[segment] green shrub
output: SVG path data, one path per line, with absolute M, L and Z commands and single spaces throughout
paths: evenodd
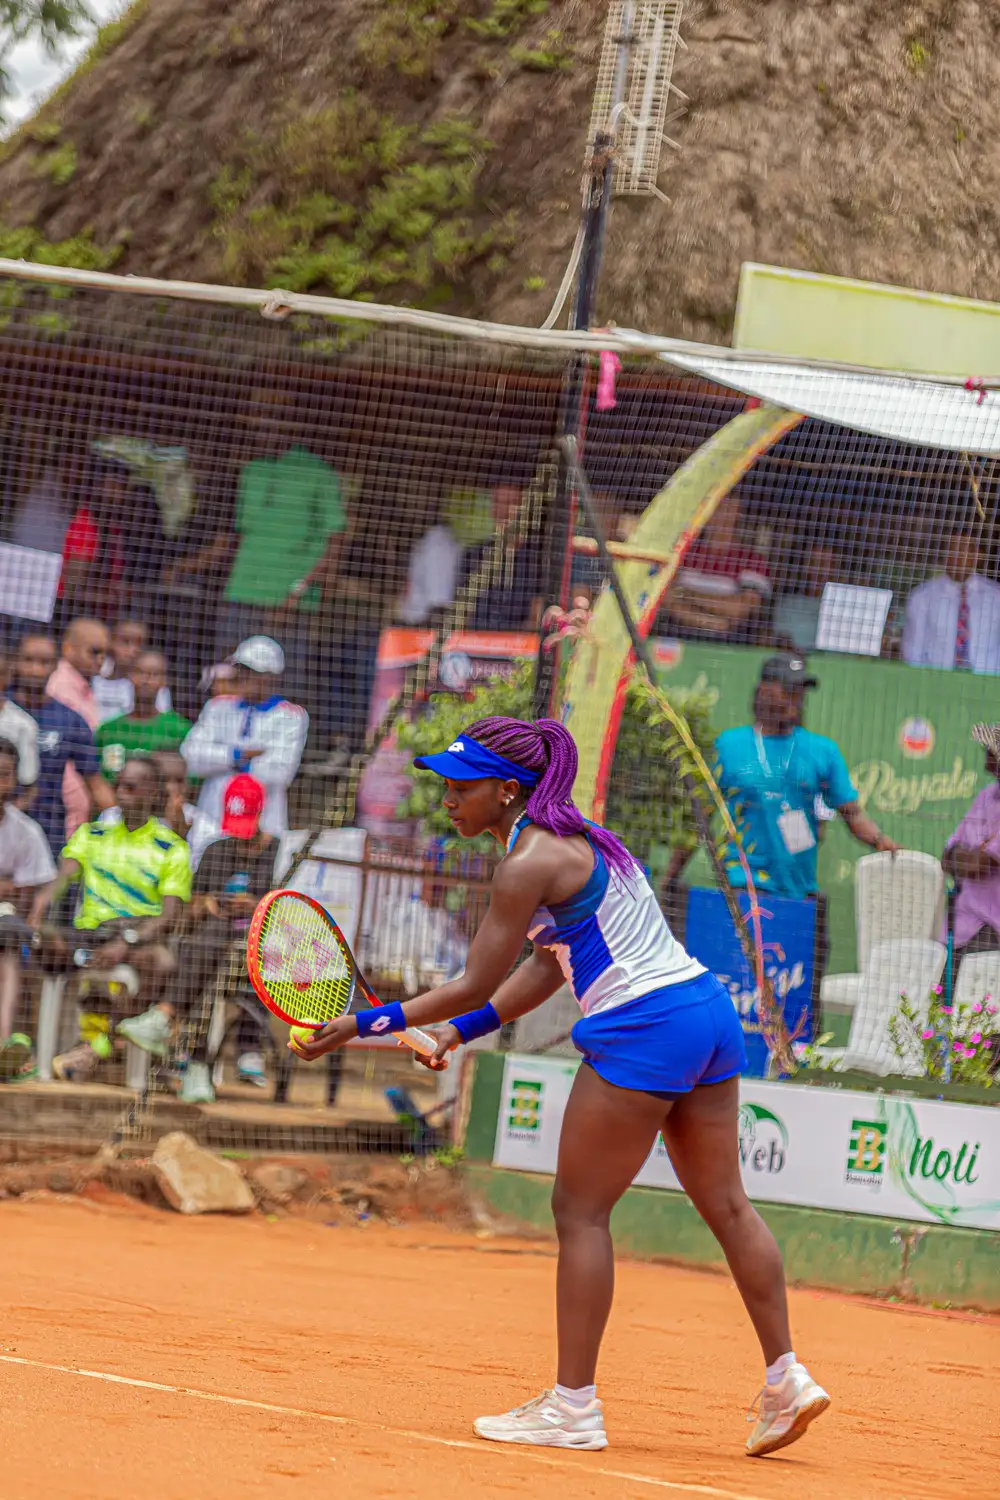
M 58 243 L 48 242 L 41 233 L 33 227 L 11 228 L 0 223 L 0 258 L 17 260 L 21 259 L 39 264 L 102 271 L 110 270 L 122 251 L 120 246 L 103 249 L 95 243 L 88 232 Z
M 322 112 L 286 123 L 267 141 L 247 137 L 236 159 L 225 165 L 209 189 L 223 252 L 223 270 L 228 277 L 303 292 L 318 290 L 349 298 L 396 296 L 439 304 L 451 297 L 453 284 L 473 264 L 513 241 L 513 226 L 500 220 L 481 228 L 474 221 L 477 179 L 492 147 L 464 117 L 446 117 L 420 131 L 376 110 L 366 96 L 351 90 Z
M 608 799 L 607 824 L 621 836 L 636 855 L 647 863 L 657 846 L 694 848 L 698 838 L 678 769 L 678 751 L 671 731 L 665 727 L 642 678 L 635 678 L 629 689 L 617 742 Z M 437 752 L 452 742 L 468 724 L 493 715 L 530 719 L 535 670 L 534 662 L 524 662 L 508 680 L 499 680 L 476 688 L 470 698 L 449 694 L 435 695 L 426 711 L 413 720 L 402 718 L 395 727 L 399 743 L 415 756 Z M 400 818 L 419 818 L 422 832 L 455 840 L 454 830 L 440 806 L 441 782 L 436 776 L 410 768 L 412 790 L 400 810 Z M 702 753 L 711 765 L 714 742 L 708 697 L 691 689 L 671 690 L 670 703 L 683 714 Z
M 77 168 L 77 156 L 75 148 L 71 142 L 66 142 L 44 153 L 39 158 L 35 165 L 36 175 L 49 177 L 55 186 L 62 187 L 72 180 Z
M 493 0 L 492 8 L 485 18 L 467 18 L 464 23 L 469 30 L 481 37 L 494 40 L 504 39 L 520 31 L 536 17 L 548 11 L 548 0 Z
M 456 22 L 463 8 L 463 0 L 387 0 L 373 22 L 359 37 L 357 45 L 358 56 L 363 66 L 373 73 L 396 72 L 408 77 L 421 77 L 431 70 L 440 41 Z
M 511 48 L 510 57 L 519 66 L 527 71 L 538 72 L 562 71 L 572 67 L 573 58 L 572 52 L 560 31 L 549 31 L 542 39 L 538 47 L 532 48 L 517 46 Z

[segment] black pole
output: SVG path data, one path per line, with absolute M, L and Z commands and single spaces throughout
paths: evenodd
M 632 39 L 632 4 L 625 4 L 612 96 L 609 127 L 595 135 L 582 218 L 582 246 L 576 293 L 570 324 L 572 330 L 589 330 L 594 313 L 612 195 L 615 163 L 614 146 L 617 111 L 624 100 Z M 578 356 L 568 367 L 559 434 L 559 462 L 556 484 L 545 525 L 543 543 L 544 611 L 553 606 L 567 608 L 573 541 L 576 525 L 576 493 L 571 466 L 567 462 L 563 444 L 566 439 L 580 440 L 585 418 L 587 356 Z M 551 650 L 538 652 L 532 714 L 536 718 L 552 715 L 558 684 L 561 648 L 557 644 Z
M 765 1033 L 769 1047 L 787 1067 L 791 1054 L 782 1014 L 778 1010 L 771 983 L 764 972 L 763 961 L 740 908 L 711 829 L 711 817 L 694 776 L 688 770 L 680 769 L 679 773 L 701 841 L 709 857 L 750 971 L 756 977 L 761 993 L 758 1010 L 763 1021 L 768 1013 L 774 1040 Z M 560 446 L 596 541 L 602 569 L 616 601 L 636 659 L 643 669 L 651 688 L 657 690 L 657 680 L 648 641 L 640 634 L 608 547 L 601 520 L 585 474 L 580 466 L 576 438 L 568 437 L 562 440 Z

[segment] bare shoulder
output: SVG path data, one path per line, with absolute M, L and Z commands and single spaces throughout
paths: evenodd
M 586 839 L 582 836 L 565 838 L 533 825 L 524 830 L 511 853 L 503 859 L 497 870 L 511 889 L 529 884 L 542 902 L 567 899 L 585 884 L 593 868 L 594 855 Z

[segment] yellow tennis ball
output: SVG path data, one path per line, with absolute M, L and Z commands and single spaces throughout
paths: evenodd
M 290 1030 L 290 1036 L 293 1046 L 297 1050 L 300 1044 L 307 1043 L 311 1041 L 315 1032 L 315 1028 L 306 1026 L 293 1026 Z

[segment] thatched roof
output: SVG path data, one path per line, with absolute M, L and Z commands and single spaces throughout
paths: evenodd
M 83 235 L 103 248 L 119 246 L 115 270 L 181 278 L 332 288 L 330 276 L 380 300 L 407 300 L 493 318 L 538 323 L 546 312 L 570 254 L 578 219 L 580 170 L 607 5 L 599 0 L 360 0 L 140 0 L 124 23 L 107 31 L 87 64 L 8 145 L 0 164 L 0 250 L 14 227 L 31 225 L 53 243 Z M 666 153 L 660 185 L 672 200 L 620 199 L 614 205 L 599 312 L 602 320 L 719 342 L 728 342 L 740 264 L 754 260 L 1000 300 L 1000 153 L 997 148 L 1000 12 L 979 0 L 849 0 L 837 6 L 797 0 L 693 0 L 686 10 L 675 80 L 691 102 L 672 132 L 681 150 Z

